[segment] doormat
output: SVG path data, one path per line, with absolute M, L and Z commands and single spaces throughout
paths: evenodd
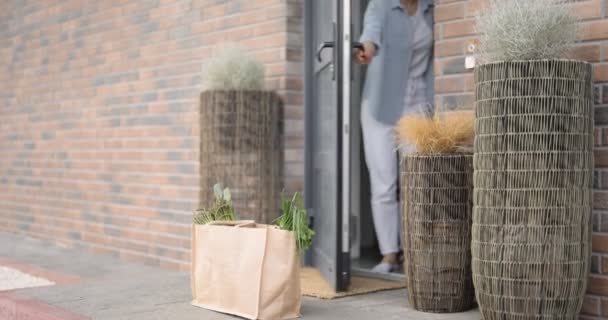
M 301 271 L 302 294 L 305 296 L 322 299 L 335 299 L 350 296 L 366 294 L 389 290 L 401 289 L 406 287 L 405 281 L 401 282 L 390 281 L 377 279 L 352 276 L 350 287 L 346 292 L 335 292 L 331 285 L 327 283 L 327 282 L 318 269 L 308 267 L 304 267 Z
M 50 286 L 55 284 L 55 283 L 46 279 L 38 277 L 25 273 L 13 268 L 8 267 L 0 266 L 0 291 L 4 291 L 27 288 L 46 286 Z

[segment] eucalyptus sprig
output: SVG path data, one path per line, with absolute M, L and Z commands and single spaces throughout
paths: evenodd
M 275 222 L 280 229 L 294 232 L 296 239 L 296 243 L 299 250 L 303 251 L 309 248 L 312 244 L 314 232 L 309 226 L 308 221 L 308 216 L 306 210 L 304 209 L 301 196 L 296 192 L 291 199 L 282 195 L 282 214 Z
M 215 202 L 211 208 L 200 208 L 195 211 L 193 221 L 196 224 L 200 224 L 204 225 L 214 221 L 232 221 L 236 220 L 236 216 L 232 201 L 230 190 L 227 188 L 223 188 L 222 184 L 216 184 L 213 188 L 215 198 Z

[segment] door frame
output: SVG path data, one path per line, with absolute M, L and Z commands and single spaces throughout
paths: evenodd
M 350 213 L 351 195 L 348 189 L 343 190 L 349 186 L 350 170 L 350 94 L 344 95 L 345 84 L 348 93 L 350 89 L 351 69 L 351 56 L 350 45 L 352 41 L 350 34 L 351 30 L 350 13 L 352 0 L 336 0 L 336 14 L 333 55 L 334 70 L 337 93 L 337 104 L 338 112 L 336 129 L 337 141 L 337 149 L 336 174 L 337 178 L 336 207 L 336 228 L 335 237 L 337 252 L 335 257 L 336 265 L 335 275 L 336 291 L 342 291 L 347 290 L 350 283 Z M 312 208 L 313 204 L 309 195 L 313 194 L 311 180 L 314 176 L 313 160 L 314 154 L 312 150 L 313 140 L 311 127 L 313 119 L 311 103 L 315 103 L 313 90 L 314 86 L 314 62 L 317 45 L 314 41 L 312 26 L 315 22 L 313 15 L 313 2 L 321 3 L 325 0 L 305 0 L 304 5 L 304 31 L 305 41 L 304 45 L 305 61 L 305 177 L 305 187 L 304 198 L 306 208 Z M 307 262 L 312 262 L 312 251 L 307 254 Z M 314 229 L 314 216 L 320 213 L 312 211 L 312 223 Z
M 368 191 L 369 186 L 365 187 L 362 185 L 363 175 L 363 167 L 365 166 L 363 149 L 361 123 L 361 99 L 365 72 L 365 68 L 354 63 L 352 64 L 351 101 L 351 148 L 350 173 L 351 215 L 350 219 L 351 241 L 351 259 L 356 259 L 360 257 L 361 253 L 361 245 L 363 237 L 362 228 L 362 212 L 367 209 L 365 199 L 369 200 L 364 195 L 364 191 Z M 369 0 L 353 0 L 351 14 L 352 36 L 353 40 L 359 38 L 362 29 L 363 19 L 363 13 Z

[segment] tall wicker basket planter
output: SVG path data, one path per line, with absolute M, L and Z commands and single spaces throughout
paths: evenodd
M 417 310 L 440 313 L 465 311 L 473 307 L 474 295 L 471 271 L 471 254 L 470 250 L 472 214 L 472 154 L 434 155 L 420 155 L 414 154 L 404 156 L 401 162 L 401 183 L 403 195 L 403 230 L 405 265 L 410 303 Z
M 282 103 L 280 97 L 273 92 L 265 91 L 214 90 L 202 92 L 200 98 L 200 202 L 201 206 L 209 206 L 213 201 L 212 186 L 220 181 L 230 188 L 234 205 L 240 219 L 251 219 L 266 224 L 278 216 L 279 210 L 277 201 L 279 197 L 282 172 L 282 149 L 279 121 Z
M 493 63 L 479 66 L 475 72 L 476 100 L 476 133 L 474 163 L 474 206 L 472 247 L 474 285 L 483 320 L 576 319 L 581 308 L 589 271 L 590 249 L 590 223 L 592 196 L 593 143 L 592 69 L 589 63 L 566 60 L 538 60 Z

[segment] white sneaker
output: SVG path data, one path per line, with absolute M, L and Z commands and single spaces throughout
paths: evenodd
M 394 264 L 383 262 L 381 262 L 372 269 L 371 271 L 375 273 L 390 273 L 398 270 L 399 268 L 400 267 L 396 264 Z

